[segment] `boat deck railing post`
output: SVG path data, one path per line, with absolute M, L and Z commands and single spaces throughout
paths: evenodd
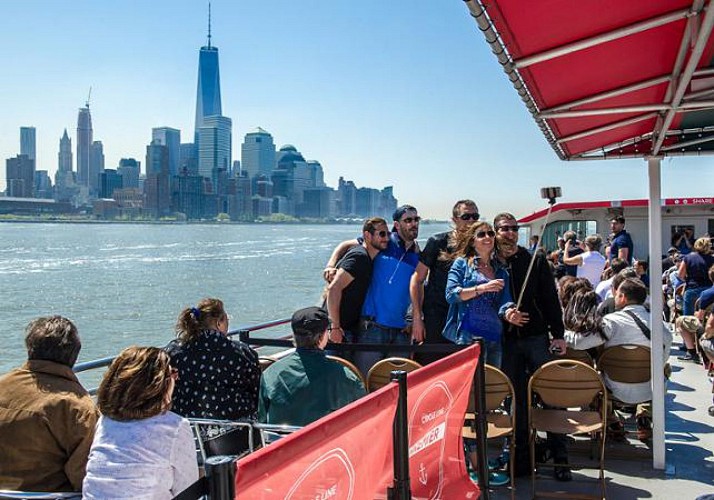
M 391 489 L 389 497 L 398 500 L 411 500 L 411 495 L 409 471 L 409 452 L 408 429 L 407 404 L 407 371 L 391 371 L 391 380 L 397 382 L 399 387 L 398 401 L 393 425 L 394 473 L 394 487 Z
M 234 456 L 215 456 L 207 458 L 205 464 L 206 476 L 208 480 L 208 492 L 210 500 L 233 500 L 235 497 L 235 482 L 236 468 Z
M 482 338 L 477 338 L 476 342 L 480 345 L 478 361 L 472 386 L 474 392 L 475 414 L 474 421 L 472 425 L 476 435 L 478 454 L 478 485 L 481 492 L 480 498 L 484 500 L 489 500 L 489 488 L 487 462 L 487 446 L 486 433 L 487 429 L 486 392 L 484 349 L 484 343 Z M 515 451 L 511 449 L 511 454 Z

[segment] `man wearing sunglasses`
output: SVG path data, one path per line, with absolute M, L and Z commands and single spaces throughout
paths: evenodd
M 416 240 L 418 236 L 420 219 L 416 208 L 410 205 L 402 205 L 393 212 L 394 225 L 387 248 L 379 253 L 374 261 L 372 278 L 362 310 L 360 337 L 360 343 L 407 345 L 411 343 L 411 337 L 407 330 L 406 316 L 410 303 L 409 282 L 419 262 L 419 252 Z M 355 363 L 366 374 L 371 366 L 377 361 L 390 355 L 395 356 L 408 356 L 409 352 L 396 350 L 388 353 L 373 351 L 363 351 L 355 353 Z
M 366 220 L 363 225 L 362 232 L 362 243 L 351 248 L 338 263 L 336 274 L 327 289 L 327 307 L 331 324 L 329 340 L 334 343 L 341 343 L 345 341 L 351 343 L 358 341 L 359 326 L 362 307 L 372 276 L 373 260 L 380 251 L 386 249 L 389 241 L 389 233 L 386 221 L 382 218 L 374 217 Z M 342 356 L 346 353 L 337 353 Z
M 516 476 L 530 473 L 530 459 L 528 449 L 527 389 L 529 378 L 540 366 L 553 359 L 553 354 L 560 355 L 565 353 L 564 329 L 561 309 L 552 273 L 543 254 L 539 252 L 532 256 L 527 249 L 518 245 L 518 223 L 511 213 L 499 213 L 494 220 L 498 258 L 506 265 L 510 275 L 510 283 L 513 300 L 518 300 L 523 288 L 523 294 L 519 309 L 525 320 L 519 325 L 504 324 L 504 339 L 501 369 L 508 375 L 514 386 L 517 407 L 515 472 Z M 567 452 L 563 435 L 548 434 L 548 446 L 555 463 L 567 463 Z M 557 466 L 554 471 L 557 480 L 566 481 L 571 479 L 570 469 Z M 531 258 L 535 259 L 526 283 Z
M 454 250 L 449 247 L 449 241 L 454 239 L 457 233 L 464 230 L 480 218 L 478 209 L 474 201 L 466 199 L 457 201 L 452 208 L 452 219 L 453 229 L 430 237 L 419 257 L 419 262 L 410 282 L 410 292 L 413 318 L 412 329 L 412 336 L 416 342 L 423 342 L 427 344 L 436 344 L 451 343 L 441 335 L 446 322 L 449 306 L 445 298 L 445 292 L 448 274 L 451 263 L 447 261 L 438 259 L 443 251 L 450 252 Z M 416 360 L 422 364 L 427 364 L 443 357 L 446 353 L 417 353 Z

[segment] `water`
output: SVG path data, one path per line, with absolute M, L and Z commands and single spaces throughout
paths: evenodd
M 204 297 L 213 296 L 223 299 L 233 328 L 290 316 L 295 309 L 318 303 L 324 284 L 320 274 L 336 243 L 359 235 L 361 227 L 357 225 L 231 225 L 51 224 L 2 223 L 0 227 L 0 294 L 2 305 L 0 375 L 25 361 L 24 328 L 36 316 L 62 314 L 77 324 L 83 344 L 80 361 L 114 355 L 128 345 L 164 345 L 174 336 L 173 327 L 179 312 Z M 442 223 L 421 226 L 420 242 L 436 232 L 447 230 Z M 98 379 L 96 374 L 81 378 L 93 384 Z

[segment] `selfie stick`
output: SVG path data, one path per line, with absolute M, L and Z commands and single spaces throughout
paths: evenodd
M 561 187 L 547 187 L 541 189 L 541 197 L 548 200 L 549 205 L 543 225 L 542 233 L 547 226 L 548 220 L 557 198 L 562 196 Z M 521 289 L 519 295 L 516 307 L 518 311 L 520 308 L 525 290 L 531 273 L 537 253 L 537 248 L 532 254 L 528 269 Z

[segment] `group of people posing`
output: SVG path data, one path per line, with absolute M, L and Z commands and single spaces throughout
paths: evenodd
M 516 416 L 515 475 L 531 473 L 526 409 L 528 380 L 539 367 L 570 349 L 593 349 L 626 343 L 649 345 L 650 316 L 644 304 L 648 293 L 637 272 L 628 267 L 632 257 L 631 240 L 624 229 L 624 219 L 614 218 L 609 257 L 598 259 L 602 239 L 594 234 L 580 244 L 570 237 L 562 246 L 571 271 L 557 282 L 545 251 L 518 246 L 518 222 L 510 212 L 499 213 L 491 223 L 482 220 L 473 200 L 458 200 L 451 209 L 452 229 L 429 238 L 422 250 L 417 243 L 420 219 L 417 208 L 405 204 L 394 211 L 391 228 L 383 218 L 366 219 L 360 237 L 340 243 L 334 250 L 323 273 L 327 283 L 325 308 L 311 307 L 294 312 L 291 323 L 296 350 L 260 372 L 258 355 L 252 348 L 228 336 L 229 318 L 220 299 L 205 299 L 179 313 L 175 339 L 164 348 L 129 347 L 112 362 L 100 385 L 95 405 L 72 371 L 81 346 L 76 328 L 69 320 L 58 316 L 37 319 L 27 326 L 28 363 L 0 378 L 0 431 L 3 436 L 3 452 L 0 456 L 0 489 L 80 492 L 87 498 L 171 498 L 198 479 L 196 448 L 187 418 L 261 421 L 266 423 L 304 426 L 366 394 L 360 376 L 327 356 L 330 350 L 351 359 L 364 376 L 378 359 L 389 356 L 410 356 L 408 344 L 469 344 L 482 337 L 486 362 L 503 370 L 515 386 Z M 554 477 L 564 482 L 571 479 L 564 436 L 551 434 L 540 451 L 555 462 Z M 608 384 L 620 401 L 638 403 L 651 399 L 650 387 L 620 387 Z M 448 349 L 420 349 L 416 360 L 425 365 L 448 355 Z M 637 413 L 644 435 L 649 417 L 644 408 Z M 375 350 L 349 350 L 348 344 L 375 344 Z M 571 256 L 573 246 L 580 245 L 582 252 Z M 664 339 L 667 356 L 670 338 Z M 595 290 L 603 286 L 602 298 Z

